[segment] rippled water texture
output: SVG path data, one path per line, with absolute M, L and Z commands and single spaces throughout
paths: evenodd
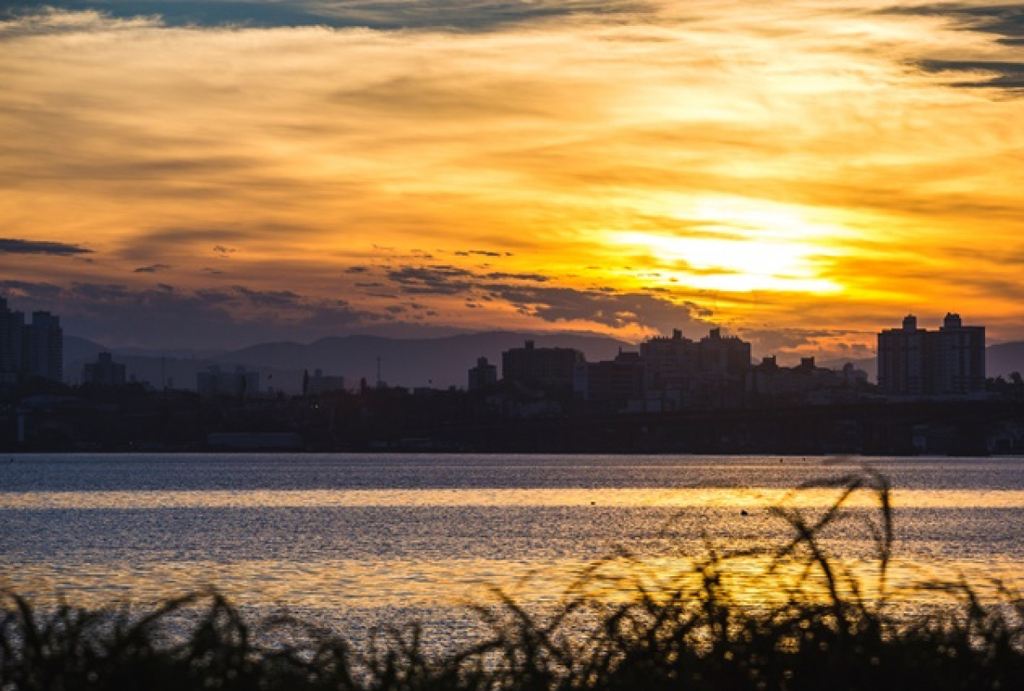
M 246 606 L 314 613 L 428 611 L 486 598 L 490 587 L 499 587 L 527 601 L 552 601 L 585 567 L 597 560 L 626 550 L 636 561 L 607 564 L 604 571 L 620 574 L 639 568 L 649 582 L 683 570 L 707 551 L 764 550 L 784 542 L 791 530 L 768 509 L 783 504 L 814 515 L 835 500 L 836 490 L 791 491 L 801 483 L 860 470 L 860 460 L 776 457 L 329 455 L 43 455 L 0 458 L 0 584 L 42 598 L 61 593 L 75 602 L 150 601 L 213 584 Z M 978 585 L 993 577 L 1019 584 L 1024 557 L 1024 459 L 870 459 L 892 481 L 897 534 L 894 584 L 908 583 L 932 573 L 961 574 Z M 850 517 L 830 531 L 825 544 L 848 563 L 870 576 L 871 538 L 864 521 L 877 518 L 877 498 L 867 493 L 853 498 Z M 765 560 L 750 559 L 735 570 L 756 574 Z M 755 602 L 773 595 L 753 583 L 747 594 Z

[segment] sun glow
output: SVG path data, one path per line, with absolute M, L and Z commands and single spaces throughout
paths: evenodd
M 722 200 L 702 200 L 673 211 L 672 216 L 685 228 L 677 235 L 632 231 L 612 232 L 608 238 L 612 244 L 631 247 L 634 253 L 640 251 L 652 257 L 666 280 L 702 289 L 737 291 L 793 291 L 821 294 L 842 291 L 842 286 L 821 274 L 823 259 L 837 252 L 829 246 L 844 230 L 827 224 L 811 223 L 786 207 L 743 200 Z

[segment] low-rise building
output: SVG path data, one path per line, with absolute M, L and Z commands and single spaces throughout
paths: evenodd
M 110 352 L 102 352 L 98 354 L 96 363 L 86 363 L 83 367 L 83 383 L 104 386 L 123 386 L 126 382 L 126 369 L 124 364 L 114 362 Z
M 471 391 L 482 389 L 495 384 L 497 381 L 497 367 L 493 364 L 489 363 L 486 357 L 480 356 L 477 361 L 477 365 L 469 369 L 468 374 L 468 390 Z
M 654 399 L 661 400 L 657 407 L 663 410 L 698 408 L 717 408 L 738 406 L 742 400 L 745 376 L 751 365 L 751 345 L 735 336 L 722 336 L 720 329 L 716 328 L 698 342 L 684 337 L 679 329 L 674 330 L 672 336 L 652 338 L 640 345 L 640 357 L 645 365 L 646 409 L 652 409 Z
M 575 366 L 574 391 L 591 411 L 613 412 L 627 409 L 632 401 L 643 400 L 644 394 L 645 365 L 638 352 L 620 352 L 614 360 L 591 363 L 583 362 Z
M 813 357 L 803 357 L 799 365 L 790 368 L 778 366 L 776 356 L 763 357 L 761 363 L 750 368 L 745 376 L 745 387 L 747 400 L 750 405 L 799 404 L 823 405 L 854 402 L 858 398 L 867 384 L 867 373 L 855 369 L 850 362 L 841 370 L 817 367 Z
M 226 396 L 239 397 L 253 397 L 259 393 L 259 373 L 246 370 L 244 366 L 237 366 L 234 371 L 226 372 L 216 365 L 211 365 L 206 371 L 197 373 L 197 390 L 200 395 L 206 397 Z
M 317 395 L 334 392 L 344 391 L 344 376 L 339 376 L 325 375 L 320 368 L 314 370 L 313 376 L 309 376 L 308 373 L 304 373 L 303 382 L 303 391 L 304 395 Z
M 521 384 L 525 386 L 552 391 L 572 392 L 573 388 L 576 364 L 586 362 L 583 353 L 573 348 L 536 348 L 533 340 L 527 340 L 523 348 L 514 348 L 502 353 L 502 371 L 504 380 Z

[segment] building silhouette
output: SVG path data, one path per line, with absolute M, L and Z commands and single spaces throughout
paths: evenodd
M 481 389 L 496 383 L 497 379 L 497 367 L 493 364 L 489 363 L 487 358 L 480 356 L 477 361 L 477 365 L 469 369 L 468 374 L 468 390 L 472 391 Z
M 25 346 L 26 374 L 30 377 L 37 377 L 59 382 L 63 380 L 63 333 L 58 317 L 44 311 L 37 311 L 32 313 L 32 323 L 26 327 L 26 342 Z
M 963 396 L 983 393 L 985 389 L 985 328 L 980 326 L 963 326 L 959 314 L 947 313 L 941 328 L 935 332 L 919 328 L 915 315 L 908 315 L 903 321 L 902 327 L 884 330 L 878 334 L 878 384 L 882 393 L 892 396 Z
M 750 368 L 745 376 L 745 387 L 749 405 L 757 405 L 768 403 L 803 404 L 821 405 L 849 403 L 855 402 L 867 383 L 867 373 L 854 368 L 853 363 L 848 363 L 840 370 L 818 367 L 814 357 L 802 357 L 799 365 L 792 367 L 779 367 L 776 356 L 762 357 L 762 362 Z
M 697 354 L 695 342 L 682 336 L 681 330 L 675 328 L 671 337 L 654 337 L 640 345 L 640 356 L 647 365 L 646 371 L 645 388 L 649 391 L 676 391 L 688 388 L 689 382 L 697 370 Z
M 523 348 L 515 348 L 502 352 L 502 372 L 504 380 L 518 383 L 525 386 L 548 390 L 571 392 L 573 388 L 575 368 L 578 363 L 585 362 L 584 354 L 578 350 L 570 348 L 536 348 L 533 340 L 526 340 Z
M 700 407 L 720 407 L 739 404 L 743 394 L 745 376 L 751 365 L 751 345 L 735 336 L 722 336 L 720 329 L 716 328 L 698 342 L 684 337 L 679 329 L 675 329 L 671 337 L 656 337 L 640 344 L 640 357 L 646 365 L 645 382 L 648 409 L 674 409 Z
M 23 312 L 9 310 L 6 299 L 0 297 L 0 383 L 13 383 L 27 379 L 38 378 L 59 382 L 63 380 L 63 333 L 58 317 L 45 311 L 32 312 L 31 323 L 26 324 Z
M 0 297 L 0 383 L 15 383 L 20 379 L 23 369 L 23 359 L 22 354 L 24 335 L 24 313 L 13 311 L 8 308 L 6 299 Z
M 237 366 L 234 371 L 226 372 L 216 365 L 210 365 L 206 372 L 197 372 L 197 392 L 204 397 L 230 396 L 239 398 L 255 396 L 259 393 L 259 372 L 248 371 L 242 366 Z
M 644 395 L 645 365 L 638 352 L 624 352 L 620 351 L 613 360 L 592 363 L 582 362 L 575 366 L 574 392 L 585 402 L 590 410 L 604 412 L 615 412 L 628 408 L 630 402 L 642 399 Z
M 303 383 L 303 395 L 317 395 L 341 391 L 344 391 L 345 381 L 344 376 L 336 375 L 325 375 L 321 369 L 316 368 L 312 376 L 308 376 L 308 372 L 304 372 Z
M 96 363 L 86 363 L 83 367 L 83 383 L 104 386 L 123 386 L 126 382 L 126 369 L 124 364 L 114 362 L 110 352 L 102 352 L 98 354 Z

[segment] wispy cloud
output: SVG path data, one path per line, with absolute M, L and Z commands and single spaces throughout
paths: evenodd
M 952 73 L 956 75 L 955 86 L 977 88 L 998 88 L 1012 90 L 1024 89 L 1024 62 L 969 60 L 925 60 L 918 63 L 926 70 L 936 73 Z
M 944 17 L 954 20 L 961 29 L 968 31 L 991 33 L 999 37 L 1000 42 L 1009 45 L 1019 45 L 1024 42 L 1024 10 L 1019 3 L 984 2 L 950 2 L 911 4 L 904 6 L 892 5 L 885 7 L 881 12 L 908 15 Z

